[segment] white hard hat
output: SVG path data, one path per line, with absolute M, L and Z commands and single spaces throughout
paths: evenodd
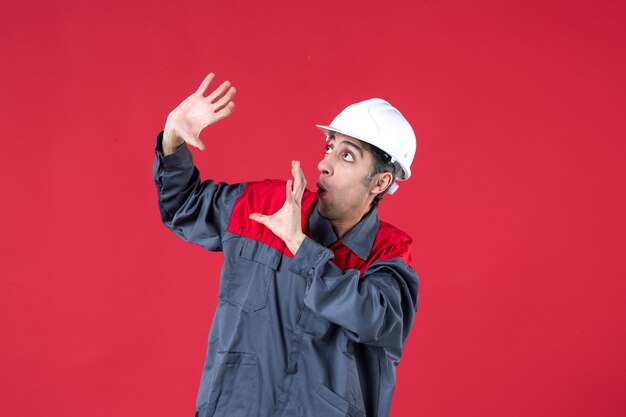
M 416 137 L 410 125 L 400 112 L 386 101 L 379 98 L 372 98 L 346 107 L 340 114 L 336 116 L 329 126 L 321 125 L 315 125 L 322 130 L 328 138 L 333 132 L 352 137 L 372 145 L 387 153 L 392 158 L 392 162 L 398 162 L 403 172 L 396 180 L 407 180 L 411 174 L 410 167 L 416 151 Z M 396 186 L 389 192 L 395 191 Z

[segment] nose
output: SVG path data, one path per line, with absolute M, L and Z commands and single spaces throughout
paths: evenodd
M 325 155 L 323 159 L 318 163 L 318 169 L 321 175 L 332 175 L 333 171 L 332 164 L 328 155 Z

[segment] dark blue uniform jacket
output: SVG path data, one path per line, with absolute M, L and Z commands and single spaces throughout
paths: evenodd
M 208 347 L 197 399 L 197 416 L 259 417 L 272 416 L 324 417 L 343 416 L 388 416 L 395 382 L 395 372 L 416 311 L 418 283 L 416 273 L 409 265 L 410 237 L 390 224 L 379 221 L 376 209 L 369 213 L 341 239 L 337 238 L 329 221 L 318 213 L 316 194 L 306 191 L 302 203 L 302 225 L 307 237 L 294 257 L 283 242 L 264 226 L 247 218 L 250 213 L 273 214 L 285 201 L 285 182 L 265 181 L 231 185 L 201 180 L 186 145 L 167 157 L 162 156 L 159 136 L 153 172 L 162 220 L 178 236 L 212 251 L 224 251 L 224 264 L 220 275 L 219 300 L 209 334 Z

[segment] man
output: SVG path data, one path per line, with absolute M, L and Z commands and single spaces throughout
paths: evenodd
M 416 311 L 418 282 L 414 270 L 409 266 L 411 238 L 392 226 L 378 220 L 376 206 L 384 193 L 393 188 L 395 179 L 408 179 L 415 150 L 415 135 L 403 116 L 386 102 L 376 98 L 347 107 L 329 126 L 319 126 L 327 135 L 324 158 L 320 162 L 316 194 L 305 189 L 306 182 L 298 161 L 292 161 L 292 180 L 230 184 L 201 181 L 185 143 L 205 150 L 199 135 L 204 128 L 230 115 L 234 109 L 235 88 L 226 81 L 207 96 L 203 96 L 214 76 L 209 74 L 198 89 L 169 114 L 163 133 L 158 137 L 153 171 L 163 223 L 182 238 L 213 251 L 225 252 L 217 305 L 209 336 L 208 347 L 197 399 L 196 416 L 389 416 L 396 369 Z

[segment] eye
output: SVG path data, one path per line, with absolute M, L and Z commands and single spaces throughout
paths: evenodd
M 343 157 L 346 161 L 351 162 L 355 161 L 354 160 L 353 155 L 351 153 L 347 152 L 346 151 L 343 155 Z
M 332 149 L 333 148 L 329 145 L 326 145 L 325 150 L 325 154 L 327 154 L 331 153 Z

